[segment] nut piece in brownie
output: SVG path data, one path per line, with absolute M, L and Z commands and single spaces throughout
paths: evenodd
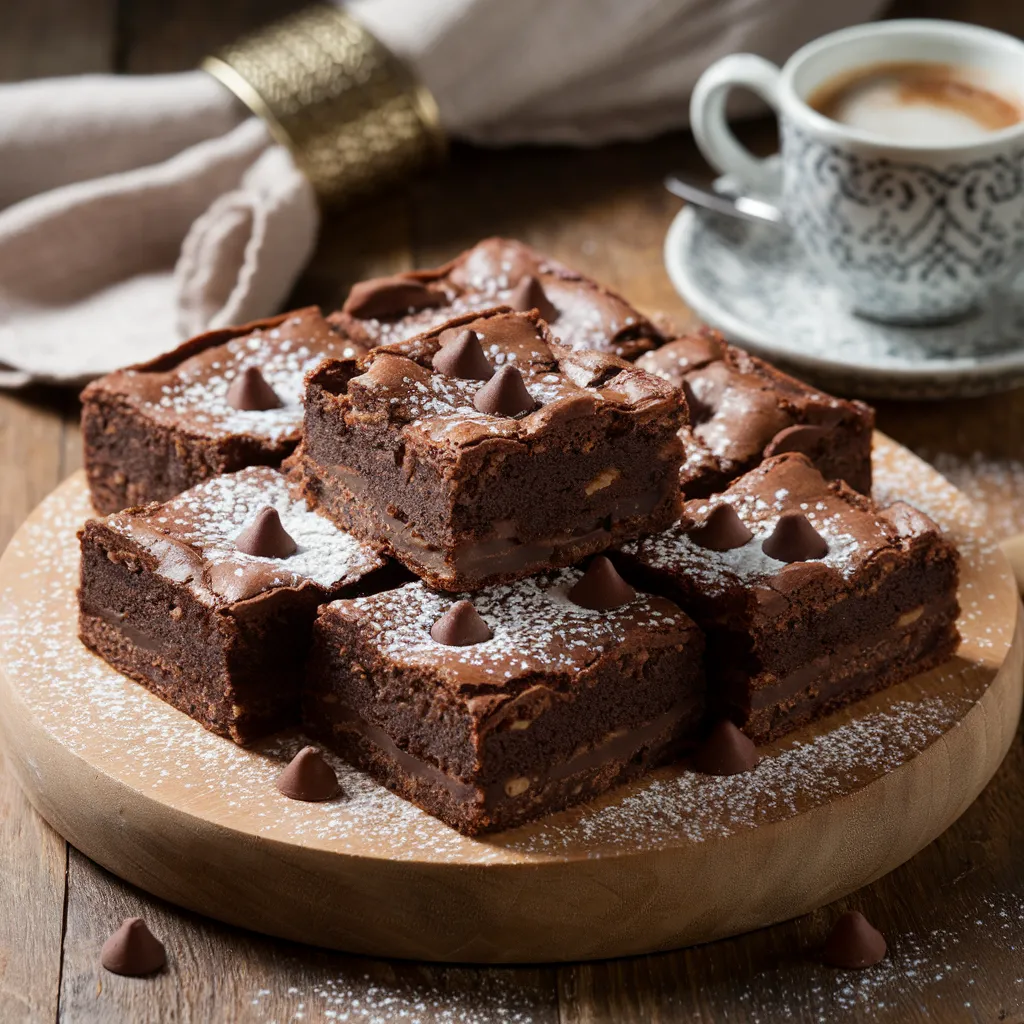
M 699 498 L 723 490 L 729 482 L 757 465 L 764 458 L 787 452 L 806 453 L 827 479 L 843 479 L 857 491 L 871 494 L 871 440 L 875 414 L 866 404 L 832 397 L 788 376 L 762 360 L 726 343 L 718 332 L 708 329 L 677 339 L 640 359 L 636 364 L 682 388 L 688 402 L 690 422 L 681 432 L 686 454 L 680 479 L 685 498 Z
M 434 592 L 418 582 L 374 596 L 336 602 L 320 609 L 302 707 L 307 729 L 397 793 L 465 834 L 507 828 L 588 799 L 682 754 L 695 738 L 704 709 L 703 638 L 693 623 L 669 600 L 632 591 L 602 555 L 583 573 L 578 569 L 561 570 L 461 597 Z
M 292 464 L 294 476 L 311 507 L 393 556 L 434 587 L 448 591 L 470 590 L 576 562 L 616 543 L 670 526 L 679 512 L 678 469 L 683 448 L 677 433 L 686 416 L 677 391 L 664 381 L 614 357 L 593 352 L 572 352 L 555 343 L 538 315 L 498 309 L 467 316 L 409 341 L 373 349 L 360 361 L 327 361 L 308 377 L 304 439 Z
M 270 467 L 251 467 L 234 474 L 216 477 L 163 504 L 153 503 L 87 522 L 81 532 L 80 635 L 85 644 L 116 668 L 213 731 L 242 744 L 297 722 L 303 665 L 318 604 L 371 586 L 384 563 L 374 552 L 290 498 L 285 476 Z
M 329 318 L 350 337 L 367 347 L 406 340 L 460 315 L 500 305 L 524 311 L 536 308 L 549 324 L 555 337 L 568 348 L 608 352 L 629 360 L 662 344 L 665 339 L 653 324 L 617 294 L 518 241 L 490 237 L 440 268 L 409 272 L 362 282 L 353 288 L 342 310 Z
M 95 508 L 104 513 L 172 497 L 208 477 L 254 465 L 276 465 L 295 449 L 301 430 L 304 375 L 327 356 L 345 359 L 363 350 L 340 336 L 314 306 L 240 327 L 210 332 L 186 342 L 173 352 L 144 364 L 111 373 L 84 389 L 82 420 L 86 469 Z
M 827 482 L 803 454 L 791 453 L 768 459 L 713 499 L 687 502 L 681 522 L 668 531 L 626 547 L 619 563 L 628 579 L 674 599 L 706 630 L 709 653 L 709 701 L 719 713 L 730 713 L 753 739 L 767 741 L 852 701 L 942 663 L 958 648 L 957 615 L 958 552 L 928 517 L 902 502 L 882 509 L 841 482 Z

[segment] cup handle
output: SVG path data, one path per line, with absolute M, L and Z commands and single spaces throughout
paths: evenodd
M 710 164 L 720 172 L 734 178 L 743 189 L 761 198 L 775 194 L 778 189 L 777 170 L 755 156 L 736 139 L 726 120 L 726 104 L 730 91 L 736 87 L 748 88 L 766 101 L 776 114 L 780 114 L 780 68 L 755 54 L 732 54 L 718 61 L 704 72 L 695 85 L 690 104 L 690 122 L 698 147 Z

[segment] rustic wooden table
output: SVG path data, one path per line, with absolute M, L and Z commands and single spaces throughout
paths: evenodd
M 845 901 L 793 922 L 701 948 L 622 961 L 535 968 L 442 968 L 340 955 L 248 934 L 170 907 L 118 881 L 72 849 L 36 815 L 0 764 L 0 1021 L 207 1022 L 247 1021 L 596 1022 L 1024 1021 L 1024 749 L 1018 741 L 994 781 L 958 823 L 907 865 Z M 440 262 L 489 232 L 521 237 L 622 290 L 644 309 L 687 318 L 663 271 L 659 248 L 677 204 L 659 185 L 665 170 L 699 163 L 683 135 L 584 153 L 554 150 L 486 152 L 457 147 L 447 169 L 409 192 L 325 222 L 318 253 L 294 298 L 334 306 L 357 276 Z M 286 0 L 138 0 L 34 0 L 0 5 L 0 80 L 91 71 L 157 72 L 189 68 L 208 50 L 297 5 Z M 1024 390 L 984 399 L 932 404 L 886 404 L 879 409 L 880 427 L 928 459 L 987 509 L 993 530 L 1001 536 L 1024 530 Z M 45 493 L 81 463 L 76 399 L 68 393 L 36 390 L 0 396 L 0 547 Z M 861 908 L 889 938 L 891 954 L 881 966 L 862 973 L 838 973 L 816 963 L 815 955 L 831 921 L 847 906 Z M 98 968 L 98 947 L 124 916 L 143 915 L 168 946 L 170 968 L 154 979 L 121 979 Z M 897 13 L 965 18 L 1024 34 L 1024 10 L 998 0 L 905 0 Z

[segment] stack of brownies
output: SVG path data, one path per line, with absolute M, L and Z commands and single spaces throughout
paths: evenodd
M 243 744 L 296 724 L 397 792 L 466 834 L 505 828 L 588 799 L 657 765 L 683 758 L 716 724 L 729 719 L 760 743 L 946 660 L 957 646 L 957 552 L 926 516 L 902 503 L 879 509 L 870 498 L 871 409 L 815 391 L 706 331 L 671 341 L 623 299 L 520 243 L 490 238 L 442 268 L 362 282 L 341 309 L 326 319 L 314 308 L 194 339 L 166 357 L 97 380 L 83 393 L 86 466 L 98 518 L 83 527 L 80 624 L 82 640 L 115 667 L 216 732 Z

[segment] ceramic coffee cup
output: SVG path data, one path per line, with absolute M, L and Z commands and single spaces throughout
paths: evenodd
M 1018 271 L 1024 261 L 1024 121 L 971 140 L 952 140 L 939 145 L 896 141 L 828 118 L 808 105 L 808 98 L 828 82 L 874 65 L 933 62 L 983 75 L 989 89 L 1024 107 L 1024 43 L 1004 34 L 970 25 L 933 20 L 894 20 L 855 27 L 822 37 L 797 51 L 782 69 L 753 54 L 734 54 L 715 63 L 698 81 L 691 102 L 691 125 L 707 161 L 749 193 L 778 203 L 782 216 L 817 267 L 839 288 L 857 312 L 881 320 L 913 323 L 950 319 L 983 304 L 991 290 Z M 780 122 L 781 160 L 760 161 L 736 140 L 725 119 L 726 97 L 737 86 L 755 91 L 776 111 Z

